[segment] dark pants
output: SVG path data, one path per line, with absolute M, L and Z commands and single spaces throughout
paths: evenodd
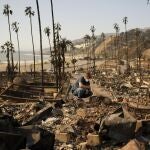
M 73 95 L 78 97 L 79 98 L 88 98 L 86 97 L 92 96 L 93 93 L 91 93 L 93 92 L 88 89 L 80 88 L 76 88 L 76 90 L 73 86 L 71 90 L 73 94 Z

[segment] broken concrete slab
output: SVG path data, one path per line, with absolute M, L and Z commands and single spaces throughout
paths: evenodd
M 87 136 L 87 145 L 92 146 L 96 146 L 101 144 L 101 139 L 100 135 L 96 134 L 89 133 Z
M 70 138 L 70 134 L 68 133 L 56 132 L 55 135 L 55 139 L 59 141 L 60 142 L 64 142 L 65 143 L 69 142 Z

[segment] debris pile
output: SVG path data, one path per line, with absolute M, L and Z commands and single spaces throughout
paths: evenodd
M 0 146 L 5 150 L 27 149 L 36 150 L 40 149 L 47 150 L 55 149 L 56 150 L 89 150 L 93 149 L 97 150 L 102 149 L 106 150 L 113 149 L 129 150 L 130 149 L 141 150 L 150 148 L 150 129 L 149 131 L 150 125 L 149 114 L 150 110 L 148 105 L 149 103 L 149 85 L 146 86 L 147 92 L 142 86 L 150 82 L 145 79 L 140 88 L 138 82 L 129 76 L 127 77 L 110 74 L 103 74 L 98 74 L 94 81 L 93 87 L 95 89 L 93 97 L 82 99 L 75 99 L 69 91 L 69 85 L 67 85 L 64 93 L 59 97 L 48 101 L 47 95 L 41 99 L 40 98 L 36 101 L 28 101 L 20 103 L 13 101 L 8 101 L 6 100 L 0 104 L 0 137 L 2 140 Z M 147 104 L 140 100 L 143 98 L 147 98 Z M 13 147 L 9 147 L 12 143 L 16 143 Z M 19 87 L 16 91 L 21 90 Z M 143 89 L 140 92 L 139 89 Z M 49 89 L 46 89 L 47 92 Z
M 129 75 L 123 74 L 119 74 L 119 75 L 115 72 L 98 72 L 95 76 L 94 82 L 101 87 L 105 88 L 108 91 L 110 91 L 114 99 L 121 102 L 126 101 L 131 104 L 131 107 L 136 104 L 138 108 L 140 105 L 147 106 L 150 104 L 150 78 L 149 74 L 143 73 L 142 79 L 135 73 L 134 72 Z M 149 107 L 148 109 L 150 109 Z

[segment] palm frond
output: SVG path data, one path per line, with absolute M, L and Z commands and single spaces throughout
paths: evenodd
M 35 14 L 34 10 L 33 12 L 32 10 L 31 15 L 34 16 Z
M 13 22 L 12 25 L 13 32 L 14 31 L 17 33 L 19 30 L 19 26 L 18 28 L 19 23 L 17 22 Z
M 14 14 L 13 13 L 13 11 L 11 10 L 9 10 L 10 15 Z
M 93 27 L 92 25 L 90 29 L 92 33 L 94 33 L 96 29 L 95 30 L 94 24 Z
M 35 12 L 31 10 L 33 9 L 31 8 L 33 7 L 29 6 L 25 8 L 25 15 L 28 16 L 34 16 Z
M 11 10 L 9 5 L 8 4 L 4 5 L 4 7 L 3 14 L 7 16 L 10 14 L 11 16 L 13 12 L 12 10 Z
M 123 19 L 123 23 L 126 24 L 127 24 L 128 20 L 129 19 L 125 16 Z
M 49 27 L 45 27 L 44 31 L 47 36 L 49 37 L 50 35 L 50 28 Z

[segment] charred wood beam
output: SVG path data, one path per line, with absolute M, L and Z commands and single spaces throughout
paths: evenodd
M 49 105 L 45 107 L 38 112 L 35 114 L 37 115 L 35 115 L 24 122 L 23 125 L 26 125 L 24 126 L 34 124 L 39 120 L 43 118 L 47 115 L 51 113 L 52 109 L 53 109 L 51 105 Z

